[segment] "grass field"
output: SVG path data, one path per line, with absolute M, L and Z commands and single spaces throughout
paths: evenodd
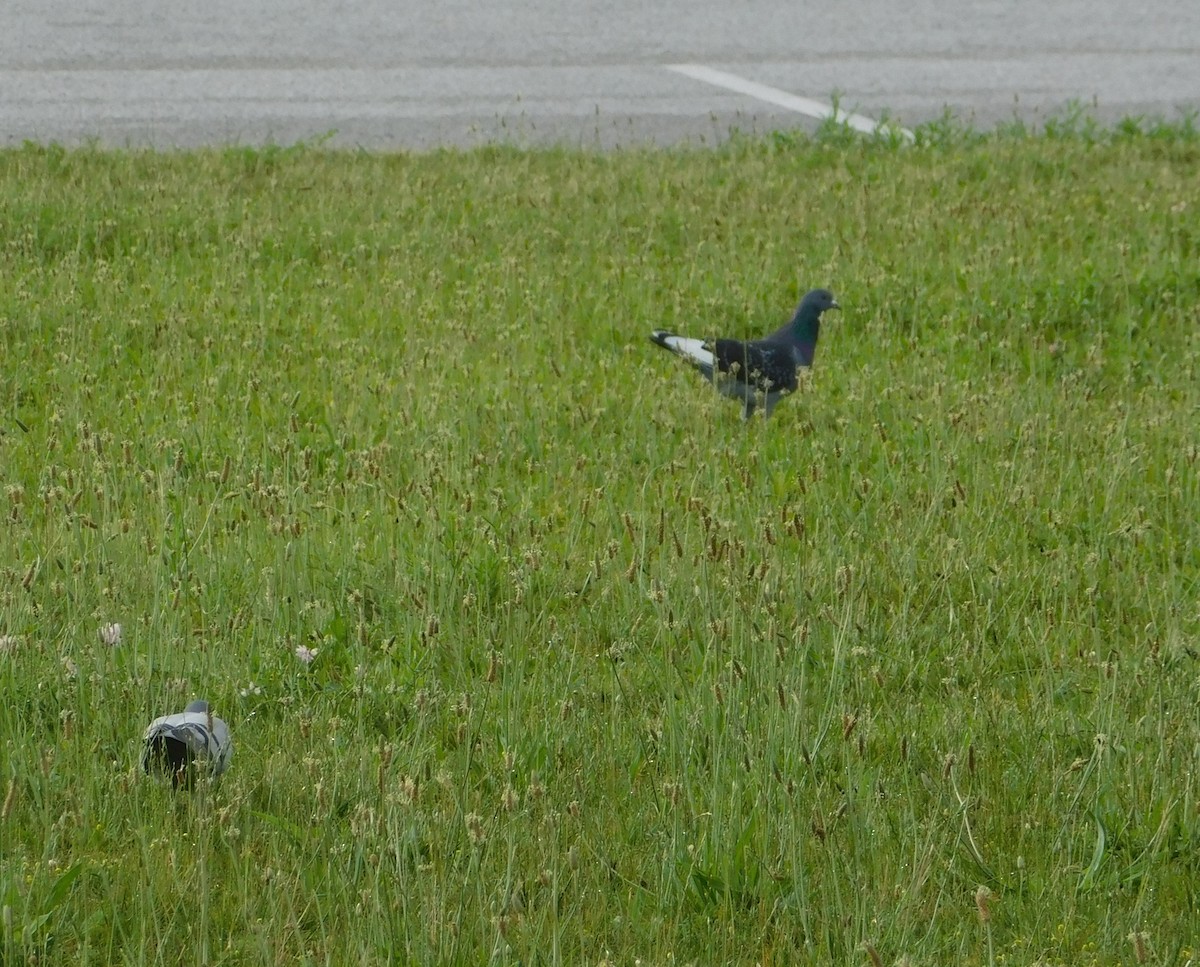
M 1200 138 L 1191 127 L 1058 125 L 985 137 L 934 125 L 911 148 L 842 135 L 739 140 L 714 150 L 584 152 L 492 149 L 389 156 L 301 148 L 148 154 L 30 148 L 0 152 L 0 795 L 0 962 L 112 964 L 1182 964 L 1200 959 Z M 845 309 L 827 317 L 812 377 L 769 420 L 750 421 L 645 337 L 656 326 L 702 335 L 761 335 L 785 321 L 804 289 L 829 286 Z M 201 695 L 234 730 L 233 767 L 220 781 L 180 795 L 138 773 L 142 729 Z

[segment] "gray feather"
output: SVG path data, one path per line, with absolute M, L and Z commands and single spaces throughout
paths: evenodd
M 228 768 L 232 753 L 232 742 L 228 724 L 212 715 L 209 704 L 202 699 L 190 703 L 183 712 L 156 718 L 145 731 L 142 767 L 146 772 L 170 776 L 174 785 L 189 784 L 193 763 L 197 769 L 214 776 L 224 773 Z

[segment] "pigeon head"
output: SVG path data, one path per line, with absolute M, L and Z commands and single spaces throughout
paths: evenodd
M 814 315 L 818 318 L 825 310 L 841 308 L 831 292 L 820 288 L 809 291 L 803 298 L 799 307 L 798 314 Z
M 806 366 L 812 366 L 819 334 L 821 314 L 827 310 L 840 308 L 832 293 L 828 289 L 818 288 L 807 292 L 801 301 L 791 322 L 772 337 L 791 343 L 794 347 L 800 364 Z
M 188 704 L 184 711 L 188 713 L 208 713 L 210 709 L 209 703 L 205 700 L 197 699 Z

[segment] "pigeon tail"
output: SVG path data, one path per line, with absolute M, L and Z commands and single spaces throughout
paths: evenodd
M 173 787 L 190 786 L 192 776 L 189 773 L 188 767 L 195 757 L 186 743 L 170 735 L 160 733 L 147 739 L 143 763 L 146 772 L 170 775 Z
M 708 381 L 713 378 L 715 357 L 705 340 L 680 336 L 666 330 L 655 330 L 650 335 L 650 339 L 656 344 L 688 360 Z

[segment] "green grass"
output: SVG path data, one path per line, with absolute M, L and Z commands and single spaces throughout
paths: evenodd
M 584 152 L 499 149 L 389 156 L 292 149 L 150 154 L 28 148 L 0 153 L 0 687 L 2 963 L 872 964 L 1184 964 L 1200 945 L 1200 523 L 1200 143 L 1190 126 L 977 135 L 932 125 L 913 148 L 841 137 L 738 140 L 715 150 Z M 773 330 L 810 285 L 832 287 L 846 311 L 828 316 L 812 377 L 768 422 L 750 422 L 645 337 L 650 328 L 745 336 Z M 208 697 L 236 737 L 232 770 L 218 783 L 181 796 L 137 774 L 140 736 L 150 717 Z M 109 621 L 124 628 L 116 648 L 99 639 Z

